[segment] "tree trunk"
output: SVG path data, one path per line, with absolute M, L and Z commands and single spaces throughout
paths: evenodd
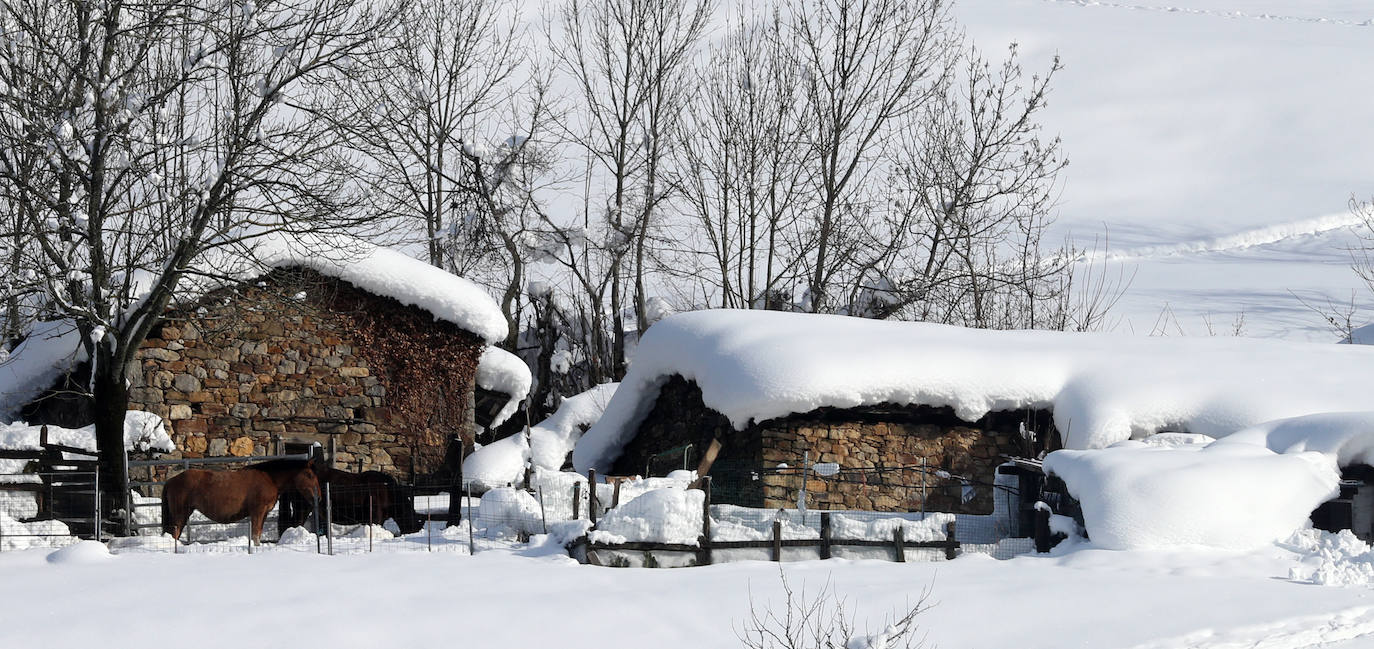
M 105 518 L 117 521 L 116 534 L 127 535 L 133 532 L 124 525 L 127 519 L 122 516 L 116 516 L 115 512 L 125 506 L 124 495 L 128 480 L 124 438 L 124 425 L 128 402 L 128 392 L 124 378 L 124 365 L 113 360 L 114 355 L 108 352 L 103 344 L 97 344 L 98 358 L 93 369 L 92 385 L 95 434 L 100 466 L 102 501 L 102 511 Z

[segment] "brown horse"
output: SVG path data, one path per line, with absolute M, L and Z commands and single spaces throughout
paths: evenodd
M 333 522 L 346 525 L 363 524 L 382 524 L 389 518 L 394 519 L 402 534 L 414 533 L 423 528 L 407 489 L 394 478 L 380 471 L 369 471 L 354 473 L 319 465 L 315 469 L 321 485 L 329 484 Z M 308 495 L 284 493 L 282 514 L 279 522 L 283 529 L 304 523 L 313 504 Z
M 264 519 L 283 492 L 291 492 L 314 498 L 319 495 L 319 482 L 312 463 L 263 462 L 240 469 L 228 471 L 213 471 L 189 469 L 169 479 L 163 487 L 162 506 L 163 531 L 178 539 L 194 509 L 212 520 L 221 523 L 231 523 L 249 517 L 251 521 L 251 540 L 259 545 Z

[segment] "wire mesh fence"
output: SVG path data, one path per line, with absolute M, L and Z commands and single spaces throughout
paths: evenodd
M 60 547 L 80 540 L 99 536 L 100 501 L 97 472 L 53 471 L 10 474 L 0 474 L 0 551 L 44 547 Z

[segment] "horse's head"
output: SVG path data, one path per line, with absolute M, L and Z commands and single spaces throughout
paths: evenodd
M 316 472 L 317 464 L 315 460 L 310 460 L 292 479 L 292 485 L 296 491 L 305 497 L 316 500 L 320 498 L 319 474 Z

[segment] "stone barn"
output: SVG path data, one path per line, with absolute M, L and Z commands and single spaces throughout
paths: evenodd
M 335 255 L 278 245 L 254 252 L 254 264 L 226 273 L 235 279 L 188 290 L 141 346 L 136 366 L 129 367 L 130 409 L 152 412 L 166 420 L 175 449 L 164 458 L 194 458 L 300 452 L 317 443 L 332 452 L 334 462 L 350 470 L 381 470 L 403 477 L 440 474 L 453 470 L 452 440 L 471 442 L 475 429 L 475 381 L 479 360 L 489 345 L 506 337 L 506 322 L 494 300 L 474 284 L 397 252 L 351 241 Z M 22 410 L 21 418 L 80 426 L 84 411 L 80 392 L 60 389 L 80 382 L 80 363 L 51 390 Z
M 579 440 L 572 459 L 578 471 L 661 475 L 686 465 L 712 477 L 713 502 L 770 508 L 796 507 L 804 462 L 838 465 L 839 475 L 823 476 L 808 468 L 806 487 L 810 507 L 833 509 L 990 513 L 997 467 L 1011 457 L 1032 457 L 1061 448 L 1095 449 L 1168 431 L 1219 437 L 1257 422 L 1324 411 L 1360 409 L 1374 383 L 1366 365 L 1374 356 L 1345 346 L 1227 338 L 1184 339 L 1091 333 L 975 330 L 942 325 L 767 311 L 710 310 L 672 315 L 646 331 L 628 372 L 600 420 Z

